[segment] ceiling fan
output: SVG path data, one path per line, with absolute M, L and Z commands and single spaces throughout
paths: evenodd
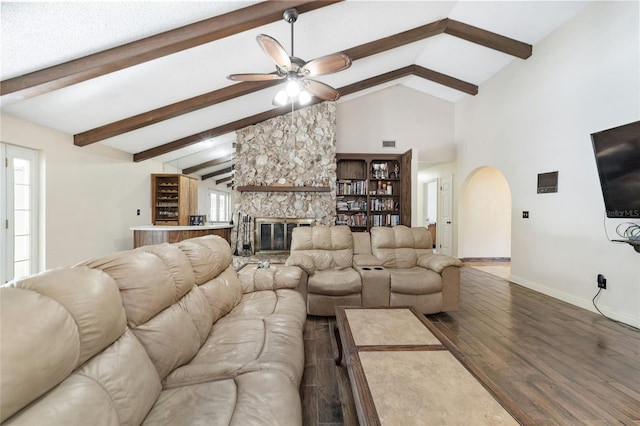
M 227 78 L 234 81 L 253 81 L 286 80 L 287 84 L 285 89 L 279 91 L 273 99 L 273 104 L 280 106 L 296 101 L 303 105 L 311 101 L 313 95 L 323 100 L 334 101 L 340 97 L 339 91 L 328 85 L 310 78 L 316 76 L 342 71 L 350 67 L 352 62 L 350 57 L 343 53 L 337 53 L 317 58 L 307 62 L 294 56 L 294 24 L 299 16 L 297 9 L 291 8 L 284 11 L 283 16 L 284 20 L 291 24 L 291 54 L 290 56 L 276 39 L 264 34 L 259 34 L 256 38 L 258 43 L 263 50 L 276 65 L 276 71 L 271 73 L 250 73 L 229 75 Z

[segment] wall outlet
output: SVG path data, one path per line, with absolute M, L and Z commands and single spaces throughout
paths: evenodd
M 598 274 L 597 279 L 598 288 L 605 289 L 606 289 L 606 279 L 602 274 Z
M 522 217 L 526 219 L 529 218 L 529 211 L 523 211 L 522 213 Z

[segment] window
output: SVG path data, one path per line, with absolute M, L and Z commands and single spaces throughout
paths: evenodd
M 0 148 L 5 165 L 0 177 L 0 188 L 2 193 L 0 197 L 0 216 L 2 220 L 2 236 L 0 268 L 0 282 L 5 282 L 23 277 L 37 272 L 37 189 L 37 152 L 32 150 L 2 143 Z
M 213 190 L 209 189 L 210 205 L 210 211 L 209 220 L 215 222 L 230 222 L 230 193 L 225 192 L 223 191 Z

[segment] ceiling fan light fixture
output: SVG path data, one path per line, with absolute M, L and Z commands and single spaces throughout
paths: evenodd
M 279 106 L 297 102 L 301 105 L 309 104 L 313 97 L 326 101 L 336 101 L 340 95 L 338 91 L 329 85 L 310 78 L 319 75 L 328 74 L 344 70 L 350 67 L 352 60 L 347 54 L 340 52 L 316 58 L 308 62 L 294 56 L 294 24 L 298 17 L 298 11 L 294 8 L 289 8 L 283 14 L 283 18 L 291 27 L 291 54 L 289 55 L 277 40 L 265 34 L 259 34 L 255 39 L 266 54 L 274 63 L 277 71 L 268 74 L 260 73 L 231 74 L 228 78 L 234 81 L 253 81 L 286 80 L 286 85 L 284 89 L 279 91 L 273 99 L 272 104 Z
M 300 105 L 305 105 L 309 103 L 312 99 L 312 97 L 310 93 L 304 90 L 303 90 L 299 93 L 298 97 L 298 101 Z
M 297 97 L 301 90 L 300 83 L 295 79 L 290 79 L 287 84 L 286 87 L 286 91 L 288 96 L 292 98 L 293 98 Z
M 276 94 L 274 98 L 273 103 L 276 105 L 282 106 L 286 105 L 289 99 L 289 97 L 286 91 L 287 90 L 281 89 Z

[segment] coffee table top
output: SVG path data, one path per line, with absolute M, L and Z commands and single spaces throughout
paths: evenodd
M 452 424 L 497 425 L 518 425 L 517 416 L 524 424 L 531 423 L 527 415 L 517 408 L 509 405 L 507 396 L 493 385 L 486 376 L 470 365 L 455 346 L 425 317 L 411 307 L 386 307 L 376 308 L 336 307 L 336 325 L 342 345 L 360 425 L 445 425 Z
M 356 346 L 382 345 L 440 345 L 441 343 L 409 309 L 344 309 Z

